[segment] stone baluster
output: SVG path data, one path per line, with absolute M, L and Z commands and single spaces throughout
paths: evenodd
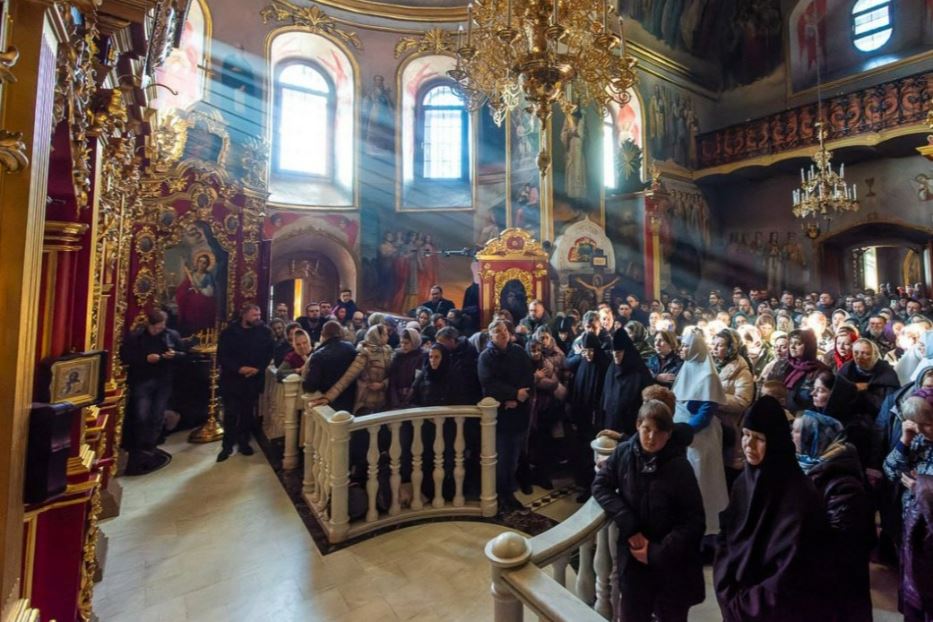
M 322 421 L 321 426 L 320 453 L 320 479 L 321 493 L 319 501 L 320 508 L 326 515 L 331 491 L 331 462 L 332 458 L 331 449 L 331 437 L 332 431 L 328 422 Z
M 592 606 L 595 601 L 595 577 L 593 565 L 594 541 L 591 539 L 581 544 L 579 551 L 579 568 L 577 573 L 576 592 L 578 598 L 588 605 Z
M 453 503 L 453 507 L 463 507 L 465 503 L 463 492 L 463 487 L 465 475 L 464 460 L 465 439 L 464 436 L 464 423 L 465 419 L 462 415 L 454 418 L 456 428 L 454 446 L 454 471 L 455 493 Z
M 610 576 L 612 571 L 611 555 L 609 549 L 609 526 L 607 525 L 597 533 L 595 560 L 596 588 L 596 598 L 595 609 L 603 618 L 610 619 L 612 614 Z
M 442 417 L 433 417 L 435 432 L 433 447 L 434 453 L 434 468 L 433 472 L 434 490 L 434 496 L 432 504 L 434 508 L 443 508 L 445 504 L 443 493 L 444 467 L 444 451 L 445 447 L 443 430 L 445 419 Z
M 560 557 L 552 563 L 552 575 L 555 581 L 563 587 L 566 587 L 567 581 L 567 577 L 568 557 Z
M 481 452 L 480 456 L 481 476 L 481 486 L 480 501 L 482 516 L 487 517 L 495 516 L 497 512 L 496 477 L 496 470 L 497 456 L 495 447 L 497 411 L 499 406 L 498 401 L 486 396 L 478 405 L 482 412 L 481 423 Z
M 298 442 L 299 412 L 297 406 L 301 385 L 301 377 L 296 374 L 290 374 L 283 382 L 284 388 L 283 393 L 285 442 L 282 466 L 283 470 L 291 470 L 298 467 Z
M 617 557 L 617 547 L 619 534 L 618 525 L 613 521 L 609 521 L 609 548 L 611 559 L 611 566 L 612 570 L 610 575 L 611 595 L 612 600 L 611 602 L 613 611 L 619 611 L 620 603 L 619 583 Z
M 346 538 L 349 528 L 348 498 L 349 476 L 349 446 L 350 434 L 349 427 L 354 419 L 353 415 L 345 411 L 339 411 L 330 419 L 331 445 L 332 454 L 330 471 L 331 485 L 330 497 L 331 501 L 330 512 L 331 542 L 341 542 Z
M 423 504 L 421 490 L 423 479 L 423 451 L 422 432 L 423 419 L 416 419 L 412 421 L 413 431 L 413 437 L 411 449 L 412 453 L 412 470 L 411 474 L 412 494 L 411 509 L 415 510 L 419 510 L 423 509 Z
M 527 539 L 514 532 L 506 531 L 488 542 L 485 548 L 485 554 L 492 567 L 492 580 L 491 591 L 494 603 L 494 622 L 521 622 L 523 618 L 523 606 L 520 600 L 514 596 L 501 577 L 502 572 L 507 569 L 520 567 L 527 563 L 531 556 L 531 547 Z
M 368 469 L 367 474 L 368 478 L 367 481 L 368 509 L 366 517 L 367 522 L 375 521 L 378 517 L 377 503 L 378 483 L 378 470 L 379 462 L 378 439 L 379 426 L 373 426 L 368 428 L 369 438 L 369 446 L 367 454 Z
M 325 429 L 322 419 L 317 415 L 312 416 L 314 423 L 312 429 L 314 454 L 313 458 L 314 462 L 314 472 L 316 484 L 315 501 L 320 505 L 323 498 L 325 489 L 324 480 L 323 447 L 324 447 Z
M 309 416 L 304 417 L 302 426 L 305 430 L 304 437 L 304 473 L 302 485 L 302 489 L 303 495 L 313 500 L 316 493 L 316 480 L 314 452 L 314 436 L 313 429 L 316 418 L 306 407 L 305 412 L 309 412 Z
M 391 441 L 389 450 L 390 464 L 390 478 L 391 500 L 389 511 L 389 515 L 394 516 L 399 514 L 401 510 L 400 503 L 400 486 L 401 482 L 400 467 L 401 444 L 400 439 L 400 422 L 394 422 L 389 424 L 389 428 L 391 433 Z

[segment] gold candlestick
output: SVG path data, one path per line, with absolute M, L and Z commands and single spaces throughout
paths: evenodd
M 214 329 L 208 329 L 199 333 L 202 341 L 191 350 L 199 354 L 210 355 L 211 359 L 210 380 L 210 397 L 208 405 L 208 420 L 189 434 L 188 441 L 192 443 L 208 443 L 217 441 L 222 439 L 224 435 L 224 430 L 218 417 L 219 402 L 218 389 L 219 369 L 217 363 L 217 347 L 218 331 Z

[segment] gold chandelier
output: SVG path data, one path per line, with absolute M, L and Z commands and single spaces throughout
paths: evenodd
M 457 65 L 447 73 L 458 83 L 473 111 L 488 103 L 497 125 L 501 125 L 507 111 L 513 111 L 520 105 L 522 93 L 528 105 L 524 111 L 537 117 L 544 125 L 549 118 L 554 104 L 559 105 L 568 120 L 579 105 L 596 104 L 603 112 L 612 100 L 623 106 L 631 99 L 628 91 L 635 82 L 634 59 L 625 53 L 621 19 L 606 0 L 476 0 L 469 5 L 465 42 L 462 27 L 458 36 Z M 543 143 L 537 166 L 543 173 L 550 165 L 550 158 Z
M 859 210 L 856 185 L 849 186 L 844 179 L 844 164 L 840 165 L 838 173 L 831 166 L 832 152 L 826 149 L 824 142 L 826 134 L 821 121 L 815 124 L 818 132 L 819 147 L 812 157 L 814 163 L 808 171 L 801 168 L 801 187 L 793 191 L 793 205 L 792 212 L 795 217 L 803 219 L 811 218 L 816 219 L 820 218 L 831 219 L 834 214 Z

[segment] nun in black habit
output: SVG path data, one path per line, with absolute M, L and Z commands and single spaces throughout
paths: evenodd
M 631 436 L 634 432 L 638 411 L 642 404 L 641 391 L 654 382 L 650 371 L 645 364 L 636 346 L 625 330 L 617 330 L 613 336 L 612 346 L 613 360 L 606 371 L 602 396 L 602 409 L 605 419 L 602 427 Z
M 783 408 L 776 399 L 764 395 L 745 414 L 742 445 L 747 465 L 733 485 L 729 505 L 723 513 L 714 566 L 714 586 L 725 622 L 820 622 L 830 619 L 832 590 L 827 590 L 826 580 L 830 574 L 825 545 L 828 532 L 822 498 L 798 464 L 789 426 Z
M 583 335 L 581 352 L 567 357 L 567 367 L 573 371 L 574 375 L 569 401 L 575 433 L 574 454 L 576 459 L 575 478 L 578 484 L 588 492 L 594 476 L 594 460 L 590 443 L 595 438 L 596 430 L 602 429 L 601 401 L 603 385 L 609 363 L 608 356 L 599 337 L 590 331 Z M 589 495 L 585 493 L 580 497 L 585 499 Z

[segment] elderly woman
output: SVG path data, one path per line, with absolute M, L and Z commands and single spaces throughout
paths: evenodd
M 604 416 L 602 427 L 630 435 L 635 433 L 636 415 L 642 403 L 641 391 L 651 384 L 653 379 L 651 373 L 640 356 L 627 331 L 617 330 L 612 339 L 612 363 L 608 365 L 603 383 L 602 402 L 602 412 Z
M 293 332 L 293 349 L 285 355 L 281 364 L 277 370 L 277 377 L 283 379 L 292 374 L 304 375 L 307 362 L 309 360 L 312 349 L 310 338 L 307 332 L 299 328 Z
M 933 474 L 933 390 L 926 388 L 907 400 L 903 409 L 904 420 L 900 440 L 885 460 L 884 472 L 889 481 L 904 488 L 902 503 L 902 516 L 904 535 L 901 550 L 901 579 L 900 602 L 905 621 L 925 621 L 930 619 L 928 614 L 924 618 L 924 611 L 928 612 L 933 604 L 933 575 L 928 545 L 930 537 L 925 538 L 926 547 L 919 548 L 914 527 L 922 515 L 932 519 L 929 479 Z M 925 566 L 926 572 L 917 572 Z
M 811 393 L 816 374 L 827 368 L 818 360 L 817 340 L 815 334 L 810 330 L 793 330 L 788 337 L 788 358 L 777 362 L 770 372 L 768 380 L 774 379 L 781 380 L 788 390 L 787 409 L 794 413 L 813 408 Z
M 869 579 L 869 557 L 875 542 L 874 511 L 871 497 L 855 447 L 845 441 L 842 424 L 831 416 L 811 411 L 807 411 L 793 422 L 793 436 L 799 464 L 822 496 L 830 529 L 829 535 L 830 559 L 834 567 L 832 576 L 836 578 L 835 593 L 835 620 L 872 621 L 872 610 Z
M 671 388 L 682 365 L 683 361 L 678 354 L 679 346 L 678 339 L 674 331 L 658 331 L 654 337 L 654 345 L 655 353 L 647 361 L 647 366 L 655 381 L 663 386 Z
M 689 426 L 674 423 L 670 408 L 660 401 L 649 400 L 638 410 L 637 433 L 619 446 L 601 467 L 593 483 L 593 495 L 619 528 L 617 563 L 617 573 L 621 607 L 616 619 L 626 622 L 648 622 L 653 619 L 662 622 L 686 621 L 690 607 L 703 601 L 705 592 L 699 546 L 705 528 L 703 502 L 695 476 L 685 456 L 685 447 L 691 443 L 692 431 Z
M 624 326 L 625 330 L 628 334 L 635 346 L 642 360 L 646 361 L 652 357 L 655 353 L 653 345 L 649 339 L 649 335 L 644 325 L 636 321 L 629 321 Z
M 381 323 L 368 328 L 364 339 L 357 347 L 359 354 L 357 360 L 363 359 L 360 364 L 361 370 L 356 379 L 357 387 L 354 409 L 355 414 L 373 413 L 384 409 L 386 402 L 386 393 L 389 385 L 388 372 L 392 359 L 392 349 L 387 345 L 389 337 L 387 327 Z
M 755 380 L 746 360 L 741 354 L 742 344 L 738 333 L 731 329 L 723 329 L 713 338 L 712 347 L 713 356 L 725 396 L 725 401 L 719 405 L 718 413 L 723 424 L 724 437 L 726 477 L 729 484 L 738 476 L 744 466 L 740 435 L 742 416 L 755 398 Z
M 716 534 L 719 529 L 719 514 L 729 502 L 723 463 L 723 453 L 722 426 L 715 414 L 721 404 L 727 400 L 718 373 L 710 356 L 700 330 L 687 328 L 682 337 L 681 353 L 684 363 L 672 387 L 677 400 L 674 422 L 690 424 L 694 431 L 694 438 L 687 451 L 687 457 L 694 469 L 702 494 L 706 518 L 706 534 Z
M 916 323 L 905 326 L 899 341 L 899 345 L 904 351 L 903 356 L 893 364 L 895 371 L 902 386 L 910 382 L 913 378 L 914 372 L 921 366 L 926 367 L 930 361 L 927 357 L 933 358 L 933 331 L 927 329 L 924 324 Z
M 733 486 L 728 507 L 723 515 L 713 574 L 715 590 L 725 622 L 744 622 L 750 620 L 820 622 L 830 619 L 832 594 L 826 589 L 827 565 L 825 541 L 828 529 L 820 495 L 798 464 L 788 423 L 780 403 L 770 396 L 763 396 L 748 410 L 743 421 L 742 445 L 746 461 L 745 469 Z
M 772 376 L 771 372 L 779 362 L 786 359 L 788 355 L 788 343 L 789 339 L 787 333 L 780 331 L 773 331 L 769 340 L 772 352 L 772 361 L 766 365 L 762 371 L 756 378 L 760 386 Z
M 881 355 L 876 344 L 871 340 L 864 338 L 860 338 L 853 343 L 853 359 L 845 364 L 838 370 L 838 374 L 854 383 L 859 392 L 859 398 L 853 406 L 854 414 L 866 417 L 869 421 L 873 422 L 877 416 L 883 402 L 888 395 L 900 388 L 900 383 L 894 370 L 887 362 L 881 359 Z
M 760 377 L 764 370 L 774 359 L 774 352 L 769 342 L 765 341 L 759 329 L 753 326 L 743 326 L 737 331 L 744 345 L 745 350 L 748 356 L 748 361 L 751 365 L 751 370 L 753 375 L 756 380 Z
M 833 342 L 833 348 L 823 354 L 822 361 L 829 369 L 835 373 L 846 363 L 852 360 L 852 344 L 859 338 L 858 331 L 851 326 L 843 325 L 837 329 Z

